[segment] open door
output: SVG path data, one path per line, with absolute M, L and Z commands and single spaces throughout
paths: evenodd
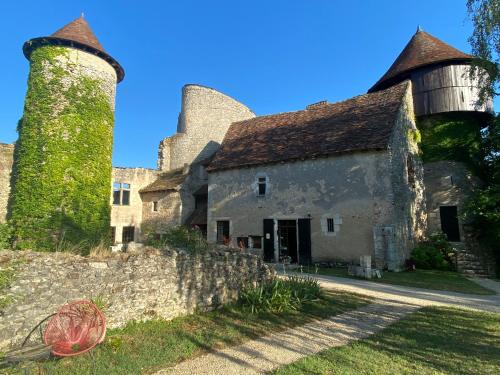
M 263 219 L 263 227 L 264 239 L 263 243 L 264 247 L 264 261 L 269 262 L 274 261 L 274 219 Z
M 440 206 L 440 213 L 441 225 L 442 231 L 446 234 L 448 241 L 455 242 L 460 242 L 460 234 L 458 217 L 457 208 L 456 206 Z
M 309 265 L 312 259 L 311 254 L 311 219 L 298 219 L 298 238 L 299 244 L 298 248 L 299 258 L 299 263 L 305 265 Z

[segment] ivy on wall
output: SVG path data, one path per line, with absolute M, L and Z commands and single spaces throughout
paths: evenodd
M 473 172 L 477 172 L 477 166 L 481 163 L 482 157 L 481 127 L 484 125 L 476 113 L 469 115 L 463 113 L 457 114 L 449 113 L 451 114 L 434 115 L 430 117 L 419 119 L 417 124 L 421 135 L 421 145 L 420 143 L 423 163 L 446 160 L 451 160 L 465 163 Z
M 11 206 L 10 222 L 13 228 L 14 245 L 18 248 L 29 248 L 43 250 L 54 250 L 63 240 L 70 243 L 93 242 L 105 237 L 109 232 L 110 209 L 109 205 L 114 115 L 108 96 L 102 88 L 102 81 L 80 73 L 75 63 L 70 61 L 67 49 L 55 46 L 44 46 L 33 51 L 30 59 L 31 65 L 23 117 L 18 126 L 19 138 L 16 145 L 14 171 L 14 184 Z

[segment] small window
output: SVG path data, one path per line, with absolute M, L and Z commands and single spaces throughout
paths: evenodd
M 158 201 L 153 201 L 152 204 L 152 208 L 153 212 L 158 212 L 159 208 Z
M 266 182 L 266 177 L 259 177 L 258 180 L 258 195 L 261 196 L 265 196 L 266 192 L 267 183 Z
M 116 236 L 116 227 L 112 226 L 111 227 L 111 243 L 114 244 L 115 244 Z
M 229 221 L 217 221 L 217 243 L 222 244 L 228 245 L 230 243 L 229 228 Z
M 126 183 L 113 182 L 113 205 L 130 205 L 130 184 Z
M 332 218 L 327 218 L 327 232 L 332 233 L 335 231 L 334 219 Z
M 249 247 L 249 238 L 247 237 L 237 237 L 237 244 L 240 249 L 245 249 Z
M 122 237 L 122 243 L 127 243 L 132 242 L 134 241 L 134 237 L 135 227 L 133 226 L 125 226 L 124 228 L 123 226 Z
M 262 237 L 260 236 L 250 236 L 251 242 L 251 247 L 255 249 L 261 249 L 262 247 Z

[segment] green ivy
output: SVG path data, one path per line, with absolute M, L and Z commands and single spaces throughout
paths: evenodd
M 464 113 L 456 114 L 450 114 L 436 115 L 418 120 L 418 126 L 421 136 L 421 143 L 422 161 L 429 162 L 448 160 L 463 162 L 474 172 L 478 169 L 478 165 L 481 161 L 483 156 L 481 148 L 481 127 L 485 125 L 476 114 L 468 115 Z
M 44 46 L 33 51 L 30 59 L 31 65 L 23 117 L 18 126 L 19 138 L 16 145 L 14 172 L 14 187 L 12 196 L 11 217 L 14 243 L 17 248 L 29 248 L 52 251 L 63 241 L 74 243 L 96 241 L 109 233 L 110 209 L 109 205 L 114 114 L 107 95 L 102 88 L 102 81 L 78 73 L 76 65 L 69 60 L 67 49 L 53 46 Z

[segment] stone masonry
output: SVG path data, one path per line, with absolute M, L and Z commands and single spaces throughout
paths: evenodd
M 274 273 L 258 257 L 225 248 L 218 251 L 196 256 L 169 250 L 161 253 L 153 249 L 148 249 L 140 254 L 127 253 L 104 259 L 97 259 L 61 253 L 46 253 L 11 251 L 0 251 L 0 269 L 11 267 L 15 268 L 15 276 L 9 288 L 2 291 L 2 295 L 14 300 L 0 314 L 0 350 L 23 340 L 33 327 L 68 301 L 86 299 L 98 299 L 105 305 L 104 312 L 109 328 L 121 327 L 131 320 L 147 320 L 159 317 L 169 319 L 193 312 L 197 309 L 208 310 L 236 300 L 240 289 L 247 284 L 271 277 Z
M 13 161 L 14 145 L 12 144 L 6 144 L 0 143 L 0 223 L 5 222 L 6 217 L 7 213 L 7 209 L 11 188 L 11 177 Z

